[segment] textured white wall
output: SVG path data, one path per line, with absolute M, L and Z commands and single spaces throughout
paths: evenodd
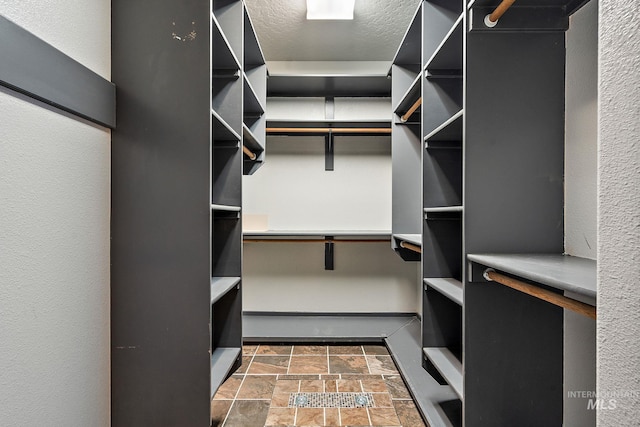
M 109 237 L 110 187 L 110 132 L 59 113 L 7 90 L 0 90 L 0 244 L 0 403 L 0 425 L 21 427 L 39 425 L 73 427 L 108 426 L 110 405 L 109 370 Z M 106 78 L 110 78 L 110 2 L 103 0 L 87 2 L 54 0 L 0 1 L 0 13 Z
M 598 9 L 597 0 L 592 0 L 570 18 L 570 27 L 566 34 L 567 51 L 566 66 L 565 196 L 565 253 L 596 260 L 597 200 L 597 99 Z M 595 411 L 587 408 L 588 399 L 568 397 L 570 391 L 595 391 L 596 385 L 596 321 L 566 310 L 564 316 L 564 427 L 584 427 L 595 426 Z
M 616 408 L 600 410 L 597 415 L 599 427 L 612 427 L 637 425 L 640 418 L 640 268 L 640 24 L 640 2 L 621 0 L 601 0 L 599 15 L 599 116 L 598 255 L 597 389 L 599 393 L 620 393 L 636 391 L 634 397 L 617 397 Z

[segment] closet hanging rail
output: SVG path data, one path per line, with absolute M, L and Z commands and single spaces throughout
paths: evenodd
M 327 134 L 331 133 L 338 134 L 349 134 L 353 133 L 362 134 L 391 134 L 391 128 L 303 128 L 288 127 L 284 128 L 267 128 L 266 133 L 275 133 L 279 134 L 286 133 L 312 133 Z
M 498 21 L 502 16 L 513 4 L 516 0 L 503 0 L 496 8 L 492 13 L 485 16 L 484 22 L 486 26 L 491 28 L 496 26 Z
M 422 97 L 420 97 L 407 111 L 404 115 L 401 116 L 401 119 L 402 123 L 403 123 L 407 122 L 413 113 L 421 106 L 422 102 Z
M 244 145 L 242 147 L 244 154 L 246 154 L 249 158 L 251 161 L 256 160 L 257 156 L 257 155 Z
M 400 243 L 400 247 L 403 248 L 408 249 L 415 252 L 420 253 L 422 253 L 421 247 L 404 241 L 401 241 Z
M 490 268 L 484 271 L 483 276 L 487 281 L 494 281 L 503 285 L 519 291 L 550 303 L 586 316 L 592 319 L 596 319 L 596 308 L 592 306 L 536 286 L 501 274 Z

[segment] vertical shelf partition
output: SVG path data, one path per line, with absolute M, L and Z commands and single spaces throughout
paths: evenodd
M 242 265 L 242 174 L 264 158 L 265 121 L 260 116 L 264 109 L 250 107 L 264 104 L 267 71 L 243 0 L 189 1 L 168 0 L 159 8 L 153 0 L 112 1 L 113 42 L 113 79 L 118 87 L 117 127 L 112 134 L 112 402 L 112 425 L 210 426 L 210 400 L 220 385 L 241 363 L 242 339 L 241 311 Z M 247 164 L 243 147 L 248 145 L 257 156 Z M 171 32 L 167 37 L 167 23 L 171 23 Z
M 391 68 L 396 119 L 393 125 L 393 234 L 397 246 L 408 237 L 421 242 L 423 298 L 422 328 L 423 366 L 440 384 L 450 386 L 459 400 L 435 403 L 447 414 L 452 425 L 478 426 L 529 425 L 562 425 L 563 310 L 483 279 L 477 268 L 465 268 L 468 254 L 547 254 L 562 260 L 563 242 L 563 193 L 565 37 L 569 16 L 589 0 L 519 0 L 493 25 L 487 25 L 484 18 L 496 8 L 501 0 L 424 0 L 410 25 Z M 419 96 L 421 109 L 407 115 L 407 107 Z M 422 227 L 416 227 L 417 213 L 422 212 Z
M 462 0 L 425 0 L 423 44 L 424 100 L 422 119 L 422 195 L 423 219 L 422 224 L 423 246 L 422 276 L 423 280 L 423 313 L 422 332 L 423 366 L 440 384 L 450 384 L 460 401 L 443 402 L 442 406 L 449 406 L 454 413 L 450 418 L 457 421 L 461 418 L 463 395 L 463 380 L 462 365 L 463 347 L 462 326 L 463 310 L 462 283 L 463 279 L 462 240 L 463 191 L 462 180 L 463 140 L 462 126 L 464 115 L 462 108 L 463 94 L 463 39 L 464 17 Z

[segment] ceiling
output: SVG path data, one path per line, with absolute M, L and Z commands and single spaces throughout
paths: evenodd
M 306 0 L 245 0 L 260 43 L 267 61 L 391 61 L 418 5 L 419 0 L 356 0 L 354 21 L 306 21 Z

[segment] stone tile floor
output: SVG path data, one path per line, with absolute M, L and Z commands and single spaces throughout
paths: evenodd
M 248 345 L 243 347 L 243 365 L 220 388 L 212 401 L 211 409 L 212 425 L 216 427 L 333 426 L 426 427 L 385 345 Z

